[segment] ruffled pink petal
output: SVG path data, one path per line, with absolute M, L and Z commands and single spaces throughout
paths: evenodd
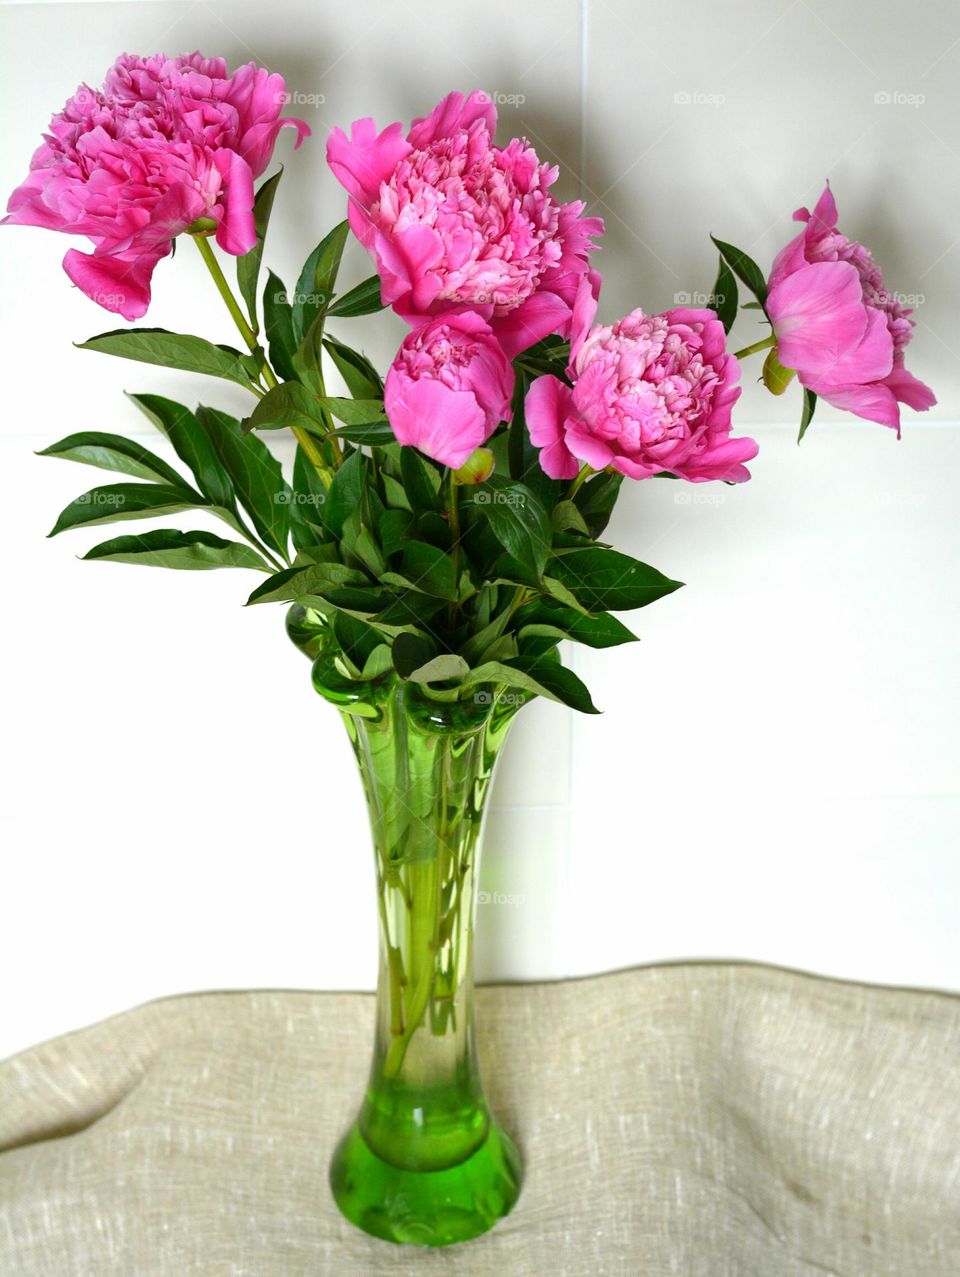
M 926 411 L 938 402 L 932 390 L 909 372 L 901 364 L 894 367 L 891 373 L 883 379 L 883 384 L 889 388 L 898 401 L 917 411 Z
M 246 254 L 256 244 L 256 230 L 253 212 L 254 198 L 253 172 L 247 162 L 234 152 L 227 150 L 218 150 L 214 156 L 214 163 L 223 181 L 223 195 L 220 202 L 223 209 L 223 218 L 216 232 L 217 243 L 225 252 L 238 256 Z
M 409 380 L 388 374 L 385 386 L 385 407 L 394 435 L 401 444 L 414 446 L 429 457 L 452 468 L 460 468 L 474 451 L 486 441 L 486 418 L 473 392 L 451 389 L 437 379 Z
M 747 482 L 751 477 L 744 463 L 755 458 L 759 450 L 759 445 L 754 439 L 744 436 L 711 443 L 708 450 L 701 454 L 693 453 L 676 472 L 688 482 L 724 481 L 730 483 Z
M 69 278 L 92 300 L 105 309 L 121 315 L 128 321 L 136 320 L 146 313 L 151 297 L 150 282 L 157 262 L 171 250 L 169 245 L 149 253 L 138 253 L 127 259 L 120 256 L 91 256 L 74 249 L 69 250 L 63 260 L 63 267 Z
M 808 224 L 806 233 L 808 238 L 817 237 L 834 230 L 838 221 L 838 211 L 828 180 L 824 189 L 811 215 L 806 209 L 800 210 L 794 216 L 795 220 L 805 220 Z M 799 212 L 806 215 L 802 218 L 798 216 Z
M 899 431 L 900 427 L 899 407 L 894 394 L 886 385 L 878 381 L 861 385 L 840 386 L 802 377 L 800 382 L 833 406 L 867 420 L 874 421 Z
M 565 444 L 573 455 L 589 465 L 595 470 L 601 470 L 614 463 L 617 455 L 607 442 L 589 429 L 576 418 L 567 419 L 565 433 Z
M 569 336 L 572 314 L 571 307 L 562 299 L 552 292 L 540 291 L 530 295 L 520 306 L 504 315 L 492 318 L 490 322 L 506 353 L 512 359 L 546 336 L 557 333 L 563 336 Z
M 571 366 L 589 331 L 595 320 L 602 278 L 598 271 L 590 270 L 581 276 L 573 306 L 570 337 L 570 362 Z
M 544 375 L 535 379 L 526 396 L 525 405 L 526 422 L 531 442 L 540 449 L 540 463 L 547 476 L 556 479 L 574 479 L 579 472 L 580 465 L 565 443 L 564 423 L 572 407 L 572 391 L 553 375 Z
M 372 117 L 353 121 L 350 138 L 339 128 L 334 128 L 329 136 L 326 149 L 327 161 L 334 174 L 347 191 L 364 206 L 369 206 L 378 198 L 380 185 L 392 175 L 398 165 L 413 149 L 403 136 L 402 125 L 397 121 L 378 134 Z
M 424 315 L 440 290 L 441 284 L 433 269 L 442 261 L 443 247 L 441 239 L 433 228 L 422 224 L 413 224 L 404 230 L 390 235 L 374 231 L 373 240 L 382 278 L 382 298 L 413 326 L 423 322 Z
M 497 125 L 497 113 L 491 96 L 476 89 L 465 98 L 461 92 L 450 92 L 427 117 L 419 117 L 413 120 L 407 139 L 416 149 L 424 149 L 437 140 L 451 137 L 460 130 L 467 131 L 476 120 L 483 120 L 491 137 L 495 134 Z

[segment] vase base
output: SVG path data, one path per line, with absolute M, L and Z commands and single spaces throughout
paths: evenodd
M 492 1120 L 485 1140 L 469 1157 L 448 1169 L 421 1171 L 399 1168 L 376 1155 L 366 1141 L 356 1122 L 339 1143 L 330 1167 L 330 1185 L 339 1210 L 353 1224 L 370 1235 L 395 1243 L 439 1247 L 464 1241 L 486 1232 L 512 1210 L 520 1191 L 520 1160 L 512 1141 Z

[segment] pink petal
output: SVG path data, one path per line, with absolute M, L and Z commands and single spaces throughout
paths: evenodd
M 385 389 L 387 415 L 397 440 L 402 444 L 414 446 L 429 457 L 452 468 L 460 468 L 474 451 L 486 441 L 486 418 L 474 395 L 468 391 L 452 390 L 436 379 L 413 381 L 403 378 L 392 378 L 389 372 Z
M 590 270 L 581 277 L 573 307 L 571 322 L 570 349 L 570 361 L 571 365 L 595 319 L 602 278 L 596 270 Z
M 491 319 L 491 325 L 509 358 L 513 358 L 546 336 L 555 333 L 569 336 L 572 314 L 571 307 L 553 292 L 540 291 L 530 295 L 520 306 L 504 315 Z
M 549 477 L 556 479 L 574 479 L 579 472 L 580 466 L 564 442 L 564 422 L 572 407 L 572 391 L 553 375 L 544 375 L 535 379 L 526 396 L 525 407 L 526 422 L 531 441 L 540 450 L 540 464 Z
M 853 266 L 845 262 L 821 262 L 806 265 L 785 278 L 771 290 L 767 300 L 767 310 L 776 333 L 779 359 L 784 365 L 818 377 L 827 376 L 844 384 L 875 379 L 891 371 L 894 347 L 882 313 L 865 308 L 859 275 Z
M 380 185 L 392 175 L 400 161 L 408 155 L 412 148 L 402 135 L 402 125 L 398 122 L 391 124 L 378 135 L 373 118 L 363 118 L 352 123 L 350 139 L 338 128 L 334 128 L 329 136 L 326 149 L 327 161 L 334 174 L 347 191 L 364 206 L 369 206 L 378 198 Z
M 99 305 L 129 321 L 138 319 L 146 313 L 151 297 L 150 284 L 153 271 L 158 261 L 170 251 L 169 243 L 161 249 L 128 257 L 114 256 L 89 256 L 75 249 L 69 250 L 63 260 L 63 267 L 69 278 L 89 297 Z
M 476 89 L 466 99 L 461 93 L 453 92 L 446 96 L 427 117 L 419 117 L 413 120 L 407 139 L 415 149 L 426 149 L 433 141 L 451 137 L 460 130 L 467 131 L 474 122 L 479 119 L 484 121 L 491 137 L 496 133 L 497 115 L 491 96 Z
M 900 422 L 898 404 L 893 392 L 880 381 L 860 385 L 840 386 L 801 378 L 804 385 L 833 406 L 867 420 L 874 421 L 899 431 Z
M 892 392 L 898 401 L 917 411 L 926 411 L 937 403 L 936 397 L 930 389 L 901 365 L 895 367 L 883 382 Z
M 223 208 L 224 215 L 216 233 L 217 244 L 226 252 L 238 256 L 246 254 L 256 244 L 256 232 L 253 212 L 254 196 L 253 174 L 247 162 L 234 152 L 227 150 L 218 150 L 214 156 L 214 163 L 223 180 L 223 192 L 220 202 Z

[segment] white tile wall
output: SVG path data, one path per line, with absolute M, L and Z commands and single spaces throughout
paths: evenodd
M 11 128 L 0 166 L 4 190 L 20 181 L 45 120 L 81 79 L 97 81 L 118 50 L 204 50 L 282 70 L 293 92 L 326 100 L 301 107 L 317 136 L 287 168 L 267 256 L 286 281 L 343 204 L 322 160 L 325 131 L 367 112 L 384 122 L 425 112 L 448 88 L 477 86 L 525 101 L 501 107 L 503 132 L 523 132 L 564 165 L 563 193 L 582 196 L 607 218 L 603 315 L 671 306 L 677 293 L 710 289 L 715 266 L 708 230 L 749 247 L 764 264 L 790 231 L 789 214 L 831 176 L 846 227 L 873 244 L 894 288 L 924 295 L 910 364 L 941 396 L 932 420 L 908 419 L 901 444 L 877 426 L 820 421 L 800 450 L 792 443 L 797 401 L 747 394 L 742 419 L 755 423 L 762 448 L 751 485 L 717 492 L 653 483 L 629 491 L 614 522 L 615 541 L 689 585 L 634 620 L 641 645 L 573 657 L 606 714 L 587 721 L 546 703 L 524 711 L 497 782 L 483 878 L 478 967 L 485 978 L 556 976 L 639 962 L 715 956 L 778 962 L 853 978 L 960 988 L 955 909 L 958 888 L 957 493 L 960 395 L 953 310 L 958 294 L 960 15 L 953 4 L 808 0 L 655 6 L 616 0 L 300 3 L 144 2 L 5 5 L 0 89 Z M 95 538 L 43 540 L 55 513 L 94 473 L 33 457 L 31 450 L 75 429 L 143 430 L 120 391 L 147 389 L 241 407 L 227 387 L 77 352 L 70 343 L 113 325 L 63 278 L 58 262 L 68 242 L 17 227 L 0 232 L 4 274 L 3 526 L 8 614 L 3 633 L 5 720 L 1 960 L 5 982 L 0 1053 L 165 992 L 232 986 L 360 987 L 373 979 L 372 875 L 359 787 L 338 721 L 309 689 L 307 663 L 284 641 L 279 610 L 241 611 L 245 574 L 164 574 L 74 560 Z M 232 338 L 187 246 L 158 270 L 150 323 Z M 363 328 L 367 351 L 386 360 L 402 328 L 388 315 Z M 345 267 L 354 282 L 368 272 L 356 248 Z

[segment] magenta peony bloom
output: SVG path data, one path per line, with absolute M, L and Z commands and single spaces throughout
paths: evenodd
M 778 358 L 784 366 L 797 370 L 799 382 L 834 406 L 897 429 L 899 435 L 899 403 L 904 403 L 917 410 L 926 410 L 937 401 L 929 388 L 904 369 L 904 352 L 914 328 L 910 310 L 884 287 L 882 275 L 868 248 L 838 232 L 836 205 L 828 183 L 812 214 L 802 207 L 793 218 L 806 223 L 805 229 L 779 253 L 772 268 L 766 309 L 777 338 Z
M 478 314 L 468 311 L 439 316 L 412 331 L 404 340 L 385 380 L 385 409 L 397 440 L 454 469 L 461 467 L 509 415 L 514 385 L 514 371 L 489 325 Z
M 328 164 L 349 194 L 350 226 L 377 262 L 384 301 L 414 327 L 432 315 L 467 306 L 487 320 L 511 357 L 549 334 L 568 336 L 579 281 L 586 273 L 592 237 L 603 233 L 602 219 L 582 217 L 583 203 L 559 204 L 549 192 L 558 170 L 542 163 L 527 142 L 515 139 L 502 149 L 492 144 L 497 122 L 495 109 L 489 96 L 475 91 L 468 97 L 451 92 L 426 119 L 416 119 L 405 139 L 397 122 L 378 134 L 371 118 L 354 121 L 349 139 L 340 128 L 332 131 L 327 148 Z
M 596 470 L 609 468 L 637 480 L 665 472 L 697 483 L 717 479 L 738 483 L 751 477 L 744 464 L 756 455 L 759 447 L 751 438 L 730 439 L 732 406 L 740 395 L 738 362 L 727 350 L 724 329 L 713 311 L 676 308 L 652 317 L 637 309 L 611 326 L 598 325 L 574 340 L 569 371 L 572 389 L 550 374 L 536 378 L 526 397 L 526 416 L 532 442 L 541 449 L 540 462 L 546 473 L 556 479 L 574 479 L 584 461 Z
M 157 262 L 171 251 L 173 239 L 200 216 L 217 222 L 216 239 L 226 252 L 241 256 L 254 246 L 253 181 L 268 166 L 279 129 L 288 124 L 297 128 L 297 146 L 310 131 L 303 121 L 278 118 L 285 98 L 283 79 L 250 62 L 229 76 L 223 59 L 206 59 L 196 53 L 178 58 L 121 56 L 108 72 L 102 92 L 82 86 L 53 119 L 43 144 L 33 155 L 29 176 L 10 198 L 5 222 L 43 227 L 87 236 L 95 245 L 92 255 L 70 249 L 63 261 L 65 272 L 92 300 L 131 321 L 143 315 L 150 302 L 150 279 Z

